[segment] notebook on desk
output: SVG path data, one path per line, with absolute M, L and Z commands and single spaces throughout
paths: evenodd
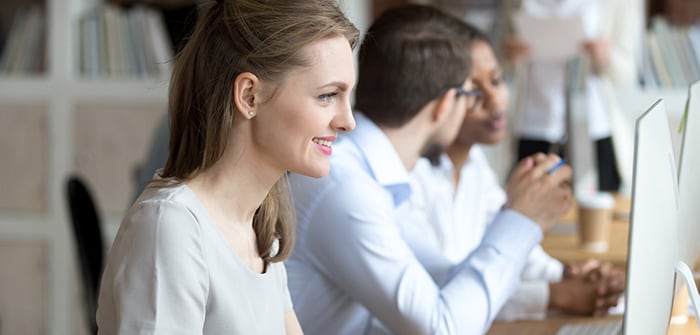
M 625 313 L 621 323 L 589 323 L 566 325 L 560 329 L 557 335 L 585 334 L 608 335 L 651 335 L 666 334 L 669 323 L 674 293 L 675 266 L 677 258 L 677 223 L 678 195 L 675 162 L 665 107 L 662 100 L 658 100 L 650 109 L 637 119 L 635 138 L 631 209 L 627 267 L 626 271 Z

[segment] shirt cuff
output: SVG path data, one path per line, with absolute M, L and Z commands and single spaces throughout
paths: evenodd
M 500 311 L 497 317 L 498 321 L 538 320 L 542 320 L 546 318 L 547 314 L 549 298 L 549 283 L 545 281 L 526 281 L 520 283 L 516 291 Z
M 488 245 L 493 247 L 507 257 L 514 259 L 522 258 L 525 262 L 523 255 L 528 255 L 533 248 L 540 243 L 543 237 L 543 233 L 541 228 L 531 220 L 525 216 L 513 210 L 507 209 L 498 213 L 491 224 L 489 225 L 482 241 L 482 245 Z
M 546 279 L 550 282 L 560 282 L 563 278 L 564 265 L 559 261 L 553 258 L 550 258 L 546 271 Z

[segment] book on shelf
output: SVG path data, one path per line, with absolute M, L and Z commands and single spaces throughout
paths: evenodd
M 146 29 L 148 43 L 153 46 L 153 58 L 155 61 L 156 66 L 162 73 L 169 73 L 172 69 L 172 62 L 174 59 L 173 48 L 167 35 L 167 31 L 162 17 L 160 13 L 152 9 L 148 9 L 146 17 L 147 22 Z
M 648 45 L 651 63 L 656 75 L 655 77 L 659 79 L 656 81 L 662 85 L 660 86 L 672 86 L 673 84 L 672 80 L 666 65 L 666 61 L 662 55 L 661 48 L 658 42 L 656 34 L 652 31 L 647 31 L 647 37 Z
M 0 61 L 2 60 L 2 56 L 4 52 L 7 33 L 2 25 L 0 25 Z
M 169 75 L 172 68 L 173 48 L 170 44 L 161 14 L 156 10 L 145 6 L 137 5 L 127 9 L 123 9 L 110 4 L 105 4 L 89 11 L 81 17 L 79 26 L 80 48 L 78 65 L 82 75 L 93 78 L 104 77 L 161 77 Z
M 679 27 L 671 25 L 662 16 L 652 18 L 650 29 L 647 32 L 643 51 L 645 59 L 642 68 L 642 76 L 647 87 L 685 87 L 700 78 L 700 23 L 687 27 Z
M 137 11 L 127 16 L 128 26 L 129 30 L 128 34 L 133 38 L 134 45 L 145 45 L 146 41 L 143 34 L 140 33 L 145 30 L 145 28 L 142 23 L 145 20 L 144 15 L 144 11 Z M 131 56 L 132 60 L 135 64 L 136 73 L 155 73 L 154 65 L 148 60 L 153 59 L 153 56 L 148 53 L 148 48 L 133 48 Z
M 642 57 L 641 74 L 640 76 L 645 86 L 650 87 L 657 87 L 661 86 L 659 77 L 658 72 L 652 59 L 652 55 L 650 43 L 652 38 L 647 35 L 652 33 L 647 31 L 645 34 L 646 38 L 642 38 L 642 50 L 643 54 Z
M 656 40 L 659 46 L 664 64 L 665 64 L 673 86 L 682 86 L 686 85 L 688 81 L 681 66 L 681 60 L 677 49 L 673 41 L 673 35 L 676 31 L 672 31 L 665 19 L 657 17 L 652 20 L 652 29 L 656 35 L 657 39 Z
M 695 63 L 698 68 L 698 77 L 695 78 L 700 78 L 700 25 L 694 25 L 686 29 L 687 39 L 691 50 L 694 57 Z
M 9 74 L 26 74 L 42 72 L 45 68 L 45 46 L 46 26 L 44 10 L 41 6 L 35 5 L 20 8 L 14 16 L 10 27 L 0 62 L 0 73 Z

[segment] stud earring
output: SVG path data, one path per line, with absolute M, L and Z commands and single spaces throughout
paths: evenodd
M 255 114 L 255 112 L 251 110 L 249 110 L 247 114 L 249 115 L 247 116 L 253 117 Z

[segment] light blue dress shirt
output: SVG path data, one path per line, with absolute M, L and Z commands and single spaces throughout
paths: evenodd
M 411 248 L 424 266 L 430 271 L 434 259 L 443 264 L 445 258 L 455 264 L 459 263 L 480 245 L 485 232 L 506 201 L 507 195 L 499 183 L 495 172 L 491 169 L 486 156 L 479 145 L 471 146 L 468 158 L 459 171 L 459 183 L 455 185 L 455 167 L 447 154 L 443 153 L 439 158 L 438 164 L 434 165 L 425 158 L 419 160 L 410 174 L 412 192 L 410 198 L 398 207 L 398 223 L 405 241 Z M 526 319 L 544 319 L 547 315 L 549 299 L 549 283 L 562 280 L 563 264 L 550 256 L 538 245 L 531 251 L 521 276 L 521 281 L 516 291 L 499 312 L 495 320 L 512 321 Z
M 542 240 L 542 231 L 537 225 L 517 212 L 506 210 L 500 213 L 486 231 L 481 245 L 463 261 L 455 265 L 446 259 L 442 266 L 436 265 L 429 274 L 403 239 L 396 221 L 398 205 L 410 196 L 408 173 L 390 141 L 378 127 L 360 113 L 356 113 L 357 126 L 355 132 L 344 134 L 334 146 L 330 175 L 317 179 L 291 174 L 290 181 L 298 222 L 297 244 L 291 258 L 286 262 L 289 286 L 296 312 L 305 334 L 479 334 L 485 332 L 498 311 L 514 290 L 531 249 Z

